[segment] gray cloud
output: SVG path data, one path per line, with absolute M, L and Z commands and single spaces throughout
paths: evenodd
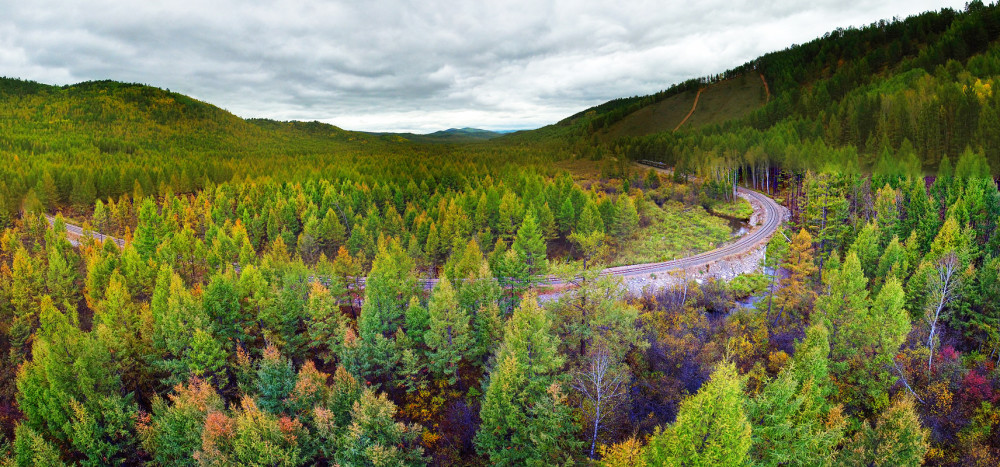
M 894 16 L 905 16 L 945 6 L 961 8 L 965 1 L 950 0 L 944 5 L 926 0 L 871 2 L 857 0 L 775 1 L 707 0 L 696 2 L 631 1 L 622 6 L 609 1 L 571 0 L 487 2 L 426 0 L 422 1 L 391 0 L 374 2 L 232 1 L 209 2 L 182 0 L 167 2 L 0 0 L 0 74 L 58 84 L 101 79 L 141 82 L 188 94 L 243 116 L 324 121 L 349 129 L 427 132 L 458 125 L 495 129 L 531 128 L 550 123 L 611 98 L 656 92 L 689 78 L 720 72 L 765 53 L 810 40 L 838 27 L 858 26 Z

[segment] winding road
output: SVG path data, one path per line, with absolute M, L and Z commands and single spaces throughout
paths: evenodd
M 759 224 L 751 227 L 750 232 L 734 241 L 712 250 L 691 256 L 663 262 L 645 263 L 607 268 L 598 273 L 602 276 L 614 275 L 629 278 L 662 274 L 682 270 L 692 270 L 709 266 L 716 262 L 738 257 L 756 249 L 769 240 L 782 223 L 785 210 L 772 199 L 758 192 L 739 187 L 737 191 L 739 195 L 750 201 Z M 71 244 L 78 245 L 78 238 L 89 236 L 101 241 L 112 241 L 122 248 L 125 244 L 124 240 L 94 232 L 86 231 L 79 226 L 66 223 L 66 228 Z M 557 286 L 565 284 L 563 280 L 553 276 L 547 276 L 540 284 L 546 286 Z M 418 279 L 424 289 L 432 289 L 439 280 L 434 278 Z M 648 163 L 643 164 L 665 173 L 670 173 L 665 168 Z M 52 216 L 46 216 L 51 226 L 56 219 Z M 358 283 L 363 286 L 364 277 Z

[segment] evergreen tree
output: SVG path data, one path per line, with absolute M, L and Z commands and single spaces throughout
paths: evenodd
M 856 255 L 860 262 L 864 276 L 870 279 L 874 278 L 877 270 L 879 259 L 883 251 L 881 240 L 882 234 L 874 222 L 869 222 L 862 228 L 855 241 L 852 245 L 850 251 Z
M 152 198 L 144 198 L 140 207 L 138 217 L 138 224 L 133 239 L 136 249 L 143 258 L 149 258 L 153 257 L 162 239 L 163 231 L 163 220 L 159 214 L 156 204 Z
M 637 235 L 639 224 L 639 216 L 634 202 L 631 197 L 626 194 L 621 194 L 616 202 L 616 215 L 612 230 L 612 234 L 620 241 L 626 241 Z
M 867 423 L 854 436 L 837 458 L 837 463 L 845 465 L 919 465 L 923 464 L 925 454 L 928 450 L 928 433 L 921 425 L 912 400 L 908 398 L 899 398 L 885 411 L 881 413 L 874 428 Z
M 376 395 L 371 391 L 365 391 L 350 410 L 351 422 L 344 431 L 336 450 L 335 460 L 342 465 L 387 465 L 418 466 L 427 464 L 419 443 L 420 428 L 415 425 L 409 425 L 393 420 L 397 407 L 383 394 Z
M 846 420 L 841 416 L 839 407 L 829 408 L 826 398 L 830 385 L 827 356 L 829 351 L 826 329 L 817 324 L 808 328 L 805 340 L 797 346 L 794 361 L 782 369 L 776 379 L 767 384 L 761 393 L 749 401 L 746 412 L 753 426 L 752 432 L 753 444 L 751 455 L 757 465 L 796 465 L 809 464 L 830 465 L 836 452 L 835 448 L 842 438 Z
M 565 197 L 560 205 L 560 207 L 556 217 L 556 221 L 559 232 L 563 236 L 569 235 L 576 221 L 576 215 L 572 201 L 569 197 Z
M 752 444 L 751 426 L 744 409 L 743 382 L 732 363 L 722 363 L 716 368 L 711 377 L 696 394 L 682 402 L 676 421 L 664 430 L 656 433 L 650 441 L 646 454 L 647 462 L 651 465 L 740 465 L 746 464 Z
M 162 465 L 198 466 L 193 454 L 202 445 L 202 433 L 208 413 L 221 413 L 224 408 L 222 399 L 211 385 L 200 379 L 194 378 L 186 384 L 175 386 L 173 393 L 167 396 L 167 401 L 158 397 L 152 400 L 152 416 L 148 424 L 141 423 L 138 428 L 143 447 L 151 454 L 153 460 Z
M 470 330 L 470 322 L 469 317 L 459 305 L 449 280 L 445 277 L 440 280 L 432 292 L 428 308 L 429 320 L 429 328 L 425 335 L 424 339 L 430 350 L 428 355 L 430 362 L 430 367 L 434 374 L 447 379 L 449 384 L 455 384 L 458 378 L 459 369 L 461 361 L 468 361 L 469 353 L 474 343 Z
M 789 249 L 789 253 L 781 266 L 789 271 L 789 276 L 781 280 L 781 287 L 775 296 L 774 304 L 776 316 L 775 321 L 791 321 L 802 319 L 816 298 L 816 294 L 812 289 L 813 275 L 818 271 L 813 262 L 812 238 L 805 229 L 801 229 L 793 238 Z
M 517 236 L 512 246 L 512 250 L 517 252 L 522 262 L 527 265 L 529 276 L 538 276 L 547 273 L 546 246 L 534 213 L 530 211 L 525 216 L 524 220 L 517 232 Z
M 533 296 L 529 296 L 522 302 L 508 322 L 503 342 L 497 356 L 498 366 L 491 371 L 480 414 L 482 421 L 476 440 L 477 451 L 489 457 L 492 462 L 505 465 L 543 465 L 563 462 L 574 450 L 573 429 L 569 410 L 559 389 L 558 376 L 563 363 L 555 336 L 551 333 L 552 323 Z

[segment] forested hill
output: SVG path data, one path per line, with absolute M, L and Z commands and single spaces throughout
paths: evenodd
M 232 178 L 264 175 L 291 178 L 297 170 L 342 170 L 337 163 L 343 156 L 397 155 L 420 149 L 398 136 L 347 131 L 321 122 L 281 122 L 263 119 L 243 119 L 225 110 L 181 94 L 149 86 L 108 81 L 87 82 L 68 86 L 52 86 L 18 79 L 0 78 L 0 175 L 0 218 L 18 210 L 30 189 L 47 176 L 57 189 L 54 195 L 63 205 L 90 206 L 96 200 L 128 193 L 154 193 L 167 186 L 177 192 L 193 192 L 209 182 L 223 182 Z M 367 172 L 383 170 L 375 167 Z
M 317 122 L 279 122 L 263 119 L 243 119 L 229 112 L 185 95 L 150 86 L 106 80 L 94 81 L 59 87 L 11 78 L 0 78 L 0 150 L 18 153 L 72 152 L 114 154 L 152 153 L 166 151 L 196 151 L 238 156 L 246 152 L 255 152 L 264 144 L 281 142 L 291 136 L 301 139 L 328 138 L 344 140 L 377 138 L 358 132 L 348 132 L 334 126 Z M 269 151 L 282 151 L 286 147 L 270 147 Z
M 967 149 L 987 160 L 995 173 L 1000 166 L 1000 97 L 993 91 L 1000 72 L 1000 7 L 973 2 L 962 12 L 946 9 L 897 20 L 884 20 L 859 29 L 838 29 L 809 42 L 765 55 L 717 75 L 689 80 L 652 95 L 614 100 L 578 113 L 554 125 L 508 137 L 517 140 L 564 140 L 578 152 L 589 153 L 595 141 L 606 149 L 638 159 L 656 159 L 686 167 L 718 163 L 734 169 L 768 165 L 794 170 L 832 168 L 851 171 L 868 171 L 915 175 L 935 172 L 945 156 L 953 162 Z M 730 79 L 760 74 L 767 82 L 771 96 L 768 103 L 734 120 L 721 119 L 703 127 L 688 126 L 647 135 L 644 131 L 614 135 L 616 125 L 670 99 L 691 99 L 696 92 Z M 654 112 L 648 112 L 650 118 L 662 118 Z

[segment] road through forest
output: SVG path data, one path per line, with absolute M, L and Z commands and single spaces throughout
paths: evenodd
M 784 209 L 769 197 L 761 193 L 740 187 L 737 191 L 739 195 L 750 201 L 759 224 L 751 226 L 749 233 L 740 237 L 734 241 L 712 250 L 686 257 L 662 262 L 646 263 L 621 266 L 603 269 L 599 274 L 603 276 L 620 276 L 624 278 L 653 277 L 677 271 L 690 271 L 708 267 L 716 262 L 737 258 L 756 250 L 774 234 L 782 223 Z M 78 245 L 78 239 L 89 236 L 101 241 L 112 241 L 122 248 L 125 244 L 125 240 L 94 232 L 86 231 L 80 226 L 65 223 L 68 236 L 74 246 Z M 548 276 L 540 281 L 540 285 L 556 287 L 566 285 L 565 280 L 552 276 Z M 418 279 L 424 289 L 432 289 L 439 280 L 435 278 Z M 656 170 L 669 174 L 668 170 L 662 167 L 650 166 Z M 51 226 L 55 220 L 54 216 L 46 216 Z M 357 282 L 363 286 L 364 278 Z

